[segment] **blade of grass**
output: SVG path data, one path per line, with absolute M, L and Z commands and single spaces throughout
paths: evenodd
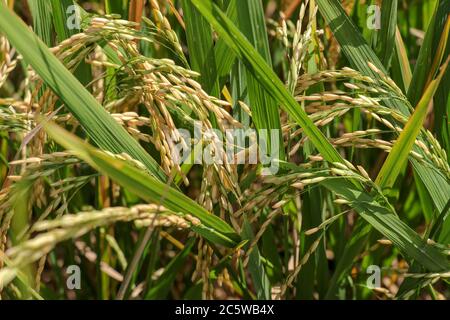
M 236 55 L 234 53 L 227 45 L 225 41 L 221 38 L 219 38 L 215 47 L 215 52 L 217 64 L 217 77 L 223 77 L 228 76 L 236 59 Z M 236 24 L 238 23 L 237 2 L 239 0 L 231 0 L 227 8 L 226 15 L 232 22 Z
M 300 123 L 308 136 L 326 159 L 332 162 L 341 162 L 342 159 L 335 149 L 332 147 L 323 135 L 314 125 L 304 112 L 298 105 L 281 82 L 256 51 L 245 39 L 234 26 L 221 10 L 210 1 L 191 0 L 219 34 L 245 63 L 254 73 L 267 90 L 275 97 L 291 116 Z M 429 257 L 427 253 L 424 253 L 415 246 L 411 246 L 408 242 L 412 240 L 418 242 L 423 246 L 427 244 L 411 229 L 398 218 L 395 213 L 387 214 L 388 209 L 378 212 L 375 209 L 374 212 L 367 213 L 367 208 L 360 206 L 357 211 L 370 223 L 378 230 L 392 241 L 397 244 L 403 253 L 414 258 L 418 257 L 425 266 L 434 269 L 441 268 L 446 265 L 443 261 L 441 256 Z M 344 192 L 351 192 L 349 196 L 357 194 L 360 197 L 364 198 L 369 197 L 361 190 L 361 186 L 347 182 L 353 187 Z M 377 205 L 381 210 L 382 206 Z M 437 260 L 439 264 L 434 264 Z
M 411 82 L 412 76 L 412 72 L 409 60 L 407 51 L 404 43 L 400 31 L 397 26 L 395 36 L 395 50 L 396 54 L 394 58 L 396 60 L 403 85 L 404 92 L 408 91 Z
M 435 95 L 434 111 L 435 127 L 436 133 L 438 140 L 443 148 L 447 154 L 447 159 L 450 159 L 450 115 L 449 117 L 450 109 L 450 69 L 448 69 L 444 77 L 441 82 L 440 88 L 438 90 Z M 446 54 L 450 56 L 450 46 L 449 44 Z
M 203 236 L 210 241 L 231 247 L 235 246 L 239 241 L 239 237 L 227 223 L 214 215 L 208 212 L 188 197 L 146 173 L 91 146 L 80 139 L 54 124 L 50 123 L 45 125 L 46 130 L 53 139 L 66 148 L 76 153 L 76 155 L 88 163 L 97 170 L 106 175 L 143 199 L 150 202 L 156 203 L 163 202 L 160 204 L 165 206 L 172 211 L 193 215 L 201 221 L 201 225 L 196 226 L 192 226 L 192 229 Z
M 70 15 L 76 14 L 76 10 L 82 10 L 81 7 L 77 7 L 73 1 L 74 0 L 51 0 L 52 11 L 53 15 L 53 23 L 55 27 L 57 41 L 61 42 L 66 39 L 77 33 L 82 31 L 75 26 L 69 27 L 67 23 L 70 19 Z M 90 66 L 85 61 L 81 61 L 79 65 L 74 74 L 79 81 L 85 86 L 92 81 L 92 74 Z
M 319 253 L 322 248 L 318 248 L 318 251 L 314 253 L 299 273 L 296 285 L 297 289 L 296 299 L 305 300 L 314 300 L 315 284 L 319 271 L 319 260 L 320 256 Z M 322 194 L 321 190 L 309 188 L 302 196 L 302 217 L 301 226 L 303 230 L 307 230 L 317 226 L 323 222 L 321 213 L 323 208 Z M 320 235 L 319 233 L 309 236 L 301 235 L 300 246 L 301 244 L 300 257 L 303 257 L 307 252 L 313 243 L 317 240 Z
M 200 82 L 205 91 L 214 96 L 219 96 L 220 92 L 219 84 L 217 80 L 217 68 L 214 50 L 214 44 L 212 30 L 209 24 L 198 11 L 190 2 L 189 0 L 183 0 L 182 3 L 184 19 L 186 26 L 186 35 L 188 44 L 189 54 L 192 69 L 197 72 L 201 73 Z
M 366 75 L 378 79 L 381 77 L 366 65 L 369 60 L 372 63 L 385 74 L 387 74 L 387 72 L 380 60 L 368 44 L 358 29 L 348 16 L 345 11 L 337 0 L 316 0 L 319 10 L 332 31 L 333 31 L 335 37 L 341 46 L 342 50 L 352 67 Z
M 321 182 L 324 186 L 350 202 L 350 206 L 355 209 L 358 213 L 378 231 L 392 241 L 395 246 L 407 257 L 416 261 L 429 270 L 434 272 L 449 270 L 450 266 L 447 257 L 442 254 L 440 250 L 429 244 L 421 238 L 418 234 L 402 221 L 399 219 L 394 210 L 390 205 L 384 205 L 380 204 L 380 200 L 371 195 L 361 191 L 347 181 L 340 179 L 334 179 Z
M 17 184 L 17 193 L 13 199 L 13 204 L 12 209 L 14 214 L 11 220 L 11 227 L 10 231 L 11 235 L 11 241 L 13 245 L 18 245 L 28 239 L 24 236 L 24 232 L 30 227 L 30 217 L 28 207 L 32 191 L 32 184 L 30 180 L 25 179 Z M 22 295 L 22 299 L 28 299 L 30 296 L 30 292 L 29 288 L 33 286 L 33 281 L 36 276 L 36 269 L 34 265 L 28 265 L 21 268 L 18 272 L 24 274 L 23 282 L 19 282 L 19 289 Z
M 26 61 L 32 66 L 45 82 L 61 99 L 77 119 L 90 138 L 101 148 L 117 154 L 126 153 L 135 159 L 141 161 L 159 180 L 165 181 L 165 174 L 154 159 L 140 146 L 138 142 L 129 135 L 124 128 L 119 125 L 97 101 L 63 65 L 49 50 L 45 44 L 35 35 L 31 32 L 23 22 L 0 1 L 0 30 L 5 33 L 10 41 L 23 56 Z
M 434 70 L 430 68 L 437 55 L 437 49 L 443 35 L 448 18 L 448 12 L 450 12 L 450 0 L 439 0 L 436 4 L 435 10 L 432 18 L 427 30 L 424 41 L 420 49 L 413 75 L 410 88 L 408 92 L 408 98 L 412 105 L 417 105 L 429 81 L 433 79 L 438 70 L 440 63 L 435 64 Z
M 366 220 L 359 219 L 354 227 L 351 235 L 348 240 L 342 255 L 339 259 L 333 274 L 329 282 L 328 288 L 325 297 L 325 299 L 329 300 L 336 299 L 336 295 L 338 291 L 340 284 L 344 277 L 350 270 L 353 265 L 353 262 L 356 256 L 363 250 L 366 245 L 368 236 L 372 230 L 372 226 L 365 221 Z
M 301 109 L 293 97 L 289 94 L 281 81 L 255 49 L 244 37 L 225 14 L 215 5 L 210 1 L 191 0 L 192 2 L 208 21 L 212 24 L 214 28 L 241 60 L 245 63 L 247 68 L 253 73 L 261 84 L 272 96 L 291 116 L 295 120 L 301 125 L 305 132 L 316 147 L 327 160 L 333 162 L 342 162 L 343 160 L 339 154 L 328 141 L 321 131 L 317 129 L 304 110 Z
M 145 295 L 145 300 L 163 299 L 167 298 L 167 296 L 176 277 L 180 268 L 184 265 L 195 243 L 196 238 L 190 238 L 187 242 L 183 250 L 175 256 L 165 268 L 163 273 Z
M 432 80 L 439 71 L 439 67 L 443 61 L 450 33 L 450 16 L 448 16 L 446 23 L 443 30 L 441 34 L 440 40 L 436 49 L 432 65 L 429 73 L 428 76 L 424 90 L 427 88 Z
M 438 216 L 431 230 L 430 231 L 429 238 L 433 240 L 438 239 L 440 243 L 447 244 L 450 242 L 450 219 L 447 218 L 450 214 L 450 199 L 449 199 L 446 206 Z M 418 288 L 423 288 L 430 279 L 423 279 L 406 278 L 401 285 L 398 291 L 397 296 L 398 299 L 408 299 L 412 294 L 419 291 Z M 414 262 L 410 269 L 413 272 L 419 273 L 423 270 Z
M 79 32 L 81 30 L 75 29 L 77 28 L 69 29 L 67 26 L 68 16 L 67 12 L 69 7 L 74 5 L 73 0 L 51 0 L 52 11 L 53 15 L 53 21 L 55 28 L 56 33 L 58 42 L 62 42 L 62 41 Z
M 368 45 L 358 30 L 346 14 L 340 3 L 335 0 L 317 0 L 321 14 L 322 14 L 332 30 L 351 66 L 364 74 L 376 78 L 380 77 L 367 66 L 367 61 L 371 62 L 380 70 L 386 74 L 385 69 L 381 62 Z M 439 212 L 443 209 L 450 195 L 450 186 L 446 180 L 433 168 L 423 165 L 416 160 L 409 158 L 416 173 L 428 190 L 433 201 L 435 207 Z M 387 106 L 398 110 L 406 115 L 409 115 L 409 109 L 407 105 L 399 101 L 383 101 Z M 343 251 L 354 253 L 354 257 L 348 257 L 345 262 L 351 264 L 357 253 L 356 250 L 350 250 L 349 245 Z M 369 232 L 364 236 L 358 237 L 358 241 L 365 243 L 367 241 Z M 348 270 L 350 266 L 340 268 L 340 270 Z M 329 291 L 327 296 L 335 295 Z M 342 274 L 338 274 L 337 278 L 342 278 Z
M 46 45 L 50 47 L 53 45 L 52 36 L 53 27 L 52 18 L 52 14 L 51 7 L 49 2 L 44 0 L 28 0 L 28 5 L 30 9 L 32 15 L 33 21 L 33 28 L 35 33 Z M 42 96 L 45 91 L 47 87 L 44 84 L 39 90 L 38 95 L 38 99 Z
M 262 237 L 261 242 L 262 240 L 261 249 L 261 253 L 270 263 L 271 267 L 266 266 L 266 271 L 267 275 L 271 281 L 271 283 L 279 283 L 282 278 L 282 263 L 281 258 L 278 252 L 278 249 L 276 245 L 276 237 L 273 226 L 269 225 Z
M 385 74 L 387 73 L 382 63 L 366 42 L 356 27 L 347 15 L 339 2 L 335 0 L 316 0 L 320 11 L 329 25 L 342 48 L 342 50 L 352 66 L 354 68 L 366 75 L 377 79 L 381 76 L 376 73 L 368 66 L 367 62 L 370 61 L 380 70 Z M 413 167 L 417 174 L 430 192 L 434 204 L 437 210 L 441 212 L 450 196 L 450 186 L 447 182 L 435 169 L 419 163 L 416 159 L 410 158 Z M 409 116 L 410 112 L 407 104 L 396 99 L 396 100 L 383 101 L 388 107 L 393 108 Z M 424 153 L 418 149 L 414 150 L 420 153 Z M 409 89 L 414 88 L 413 82 Z M 416 106 L 417 102 L 412 104 Z M 449 2 L 450 0 L 444 0 Z
M 122 18 L 124 18 L 128 16 L 128 1 L 126 0 L 105 0 L 105 10 L 107 14 L 113 14 L 111 13 L 120 14 Z
M 252 250 L 250 254 L 249 259 L 248 269 L 252 278 L 256 293 L 258 299 L 265 300 L 271 300 L 271 288 L 269 279 L 267 277 L 265 269 L 263 264 L 261 260 L 261 256 L 258 248 L 257 247 Z M 244 239 L 249 240 L 248 244 L 246 245 L 245 249 L 249 249 L 248 248 L 251 242 L 254 237 L 250 224 L 246 218 L 245 219 L 241 236 L 243 240 Z
M 442 67 L 440 73 L 436 79 L 431 82 L 425 93 L 415 109 L 415 111 L 407 123 L 394 145 L 382 167 L 377 177 L 376 182 L 381 188 L 388 188 L 392 187 L 396 179 L 403 167 L 407 164 L 408 158 L 416 139 L 423 127 L 423 123 L 426 117 L 429 105 L 439 86 L 441 80 L 445 72 L 450 61 L 450 55 L 449 57 Z
M 447 158 L 450 159 L 450 123 L 449 119 L 450 105 L 450 69 L 448 69 L 442 80 L 439 88 L 435 95 L 434 114 L 435 128 L 437 137 L 447 154 Z M 444 56 L 450 55 L 450 41 L 448 41 L 450 24 L 450 17 L 448 17 L 447 20 L 446 30 L 445 33 L 447 37 L 447 42 L 445 51 Z M 443 39 L 444 35 L 440 38 Z
M 386 69 L 389 70 L 391 65 L 391 60 L 394 53 L 395 45 L 395 37 L 397 22 L 397 14 L 398 0 L 392 0 L 388 1 L 383 1 L 381 9 L 381 28 L 378 32 L 379 36 L 378 50 L 378 55 Z
M 33 27 L 35 32 L 47 46 L 52 46 L 52 33 L 53 29 L 51 3 L 46 0 L 28 0 L 28 4 L 30 8 L 32 14 L 33 20 Z
M 247 69 L 246 75 L 248 95 L 253 121 L 257 129 L 278 130 L 277 140 L 279 159 L 284 159 L 284 150 L 281 133 L 281 125 L 277 102 L 271 97 L 269 92 L 265 90 L 251 70 Z M 248 0 L 246 1 L 239 1 L 237 5 L 238 17 L 238 25 L 240 30 L 264 60 L 268 67 L 272 70 L 272 63 L 269 46 L 264 11 L 261 0 Z M 272 136 L 268 134 L 268 145 L 272 146 Z M 268 148 L 268 153 L 274 152 Z

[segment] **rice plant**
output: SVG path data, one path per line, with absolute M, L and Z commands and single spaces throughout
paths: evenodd
M 325 0 L 139 0 L 126 1 L 0 0 L 0 295 L 2 299 L 317 299 L 449 299 L 450 256 L 450 129 L 448 117 L 450 109 L 450 0 L 401 1 Z

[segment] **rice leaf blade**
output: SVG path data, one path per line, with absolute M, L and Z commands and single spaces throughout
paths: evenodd
M 379 37 L 378 50 L 378 55 L 386 69 L 389 70 L 391 65 L 391 60 L 395 50 L 395 39 L 397 23 L 397 14 L 398 0 L 391 0 L 389 1 L 383 1 L 381 7 L 381 30 L 378 30 Z
M 227 246 L 232 247 L 238 244 L 240 238 L 228 224 L 216 216 L 207 212 L 205 209 L 183 194 L 148 174 L 124 162 L 96 149 L 63 129 L 52 123 L 47 123 L 45 126 L 46 130 L 53 139 L 66 148 L 72 151 L 79 157 L 104 174 L 115 180 L 124 187 L 131 191 L 143 199 L 147 201 L 160 204 L 175 212 L 179 212 L 185 214 L 191 214 L 200 220 L 201 224 L 197 226 L 193 225 L 192 229 L 211 241 Z
M 342 159 L 338 152 L 333 148 L 321 131 L 316 128 L 313 122 L 309 119 L 304 110 L 301 109 L 293 97 L 289 94 L 281 81 L 256 50 L 237 29 L 225 14 L 214 4 L 210 0 L 206 1 L 192 0 L 192 2 L 209 22 L 213 25 L 214 28 L 233 50 L 238 57 L 244 61 L 247 67 L 256 77 L 261 84 L 272 96 L 302 127 L 312 142 L 325 158 L 332 162 L 342 162 Z
M 437 78 L 431 82 L 424 95 L 415 109 L 415 111 L 411 117 L 394 145 L 377 177 L 376 182 L 381 188 L 392 187 L 403 166 L 407 163 L 407 160 L 415 142 L 420 132 L 423 127 L 423 123 L 426 117 L 429 105 L 439 86 L 441 80 L 447 68 L 450 58 L 446 62 L 442 67 L 441 71 Z
M 211 27 L 195 7 L 193 7 L 189 0 L 183 0 L 182 3 L 186 28 L 186 34 L 190 56 L 191 65 L 192 69 L 200 73 L 200 82 L 205 90 L 207 92 L 214 96 L 219 96 L 220 92 L 217 76 L 217 68 L 214 48 L 214 44 Z
M 429 270 L 437 272 L 448 270 L 450 265 L 446 257 L 437 249 L 422 239 L 418 234 L 402 221 L 398 217 L 388 206 L 384 206 L 371 195 L 361 191 L 345 180 L 339 179 L 333 179 L 321 183 L 327 188 L 349 201 L 351 206 L 373 227 L 395 244 L 405 256 L 416 261 Z
M 154 159 L 121 127 L 95 99 L 49 50 L 45 44 L 35 35 L 31 32 L 19 18 L 2 3 L 0 3 L 0 30 L 4 32 L 24 58 L 36 71 L 50 88 L 56 93 L 78 120 L 88 135 L 99 147 L 117 154 L 126 153 L 140 161 L 159 179 L 164 180 L 165 174 Z
M 165 268 L 164 272 L 152 286 L 148 291 L 145 296 L 145 300 L 166 299 L 167 296 L 177 275 L 179 269 L 183 266 L 187 259 L 195 243 L 195 238 L 190 238 L 184 246 L 183 250 L 176 255 Z

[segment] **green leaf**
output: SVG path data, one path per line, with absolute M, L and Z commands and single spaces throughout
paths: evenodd
M 165 174 L 154 159 L 147 153 L 139 143 L 126 132 L 82 85 L 62 64 L 49 50 L 47 46 L 35 35 L 27 27 L 18 17 L 0 1 L 0 31 L 4 32 L 14 46 L 18 50 L 44 81 L 59 97 L 79 122 L 90 138 L 101 148 L 117 154 L 126 153 L 135 159 L 141 161 L 158 179 L 165 181 Z
M 175 256 L 165 268 L 163 273 L 154 284 L 150 289 L 145 296 L 145 300 L 166 299 L 169 293 L 173 283 L 177 276 L 179 271 L 184 265 L 195 243 L 196 238 L 192 238 L 187 241 L 182 251 Z
M 209 24 L 192 4 L 189 0 L 182 0 L 184 19 L 186 26 L 186 35 L 188 44 L 189 54 L 192 69 L 200 73 L 200 82 L 205 91 L 214 96 L 219 96 L 220 90 L 217 75 L 217 70 L 214 47 L 214 43 L 212 34 L 212 30 Z
M 383 1 L 381 11 L 381 28 L 378 32 L 379 39 L 378 48 L 378 55 L 386 69 L 389 70 L 390 68 L 392 56 L 393 56 L 395 47 L 395 38 L 397 22 L 397 14 L 398 0 L 391 0 L 387 1 Z
M 47 46 L 52 46 L 52 32 L 53 30 L 51 5 L 49 1 L 45 0 L 28 0 L 28 4 L 30 8 L 33 18 L 33 26 L 35 32 Z
M 446 206 L 438 216 L 431 230 L 430 231 L 429 238 L 433 240 L 438 239 L 440 243 L 447 244 L 450 242 L 450 219 L 447 218 L 450 216 L 450 199 L 449 198 Z M 406 278 L 402 283 L 398 291 L 397 295 L 398 299 L 407 299 L 411 293 L 417 292 L 417 288 L 421 288 L 428 283 L 429 283 L 430 279 L 422 278 L 417 279 L 413 278 Z M 419 273 L 422 272 L 421 268 L 415 263 L 413 263 L 410 269 L 413 272 Z
M 257 129 L 279 130 L 278 135 L 274 137 L 268 134 L 268 145 L 273 146 L 271 139 L 277 139 L 278 153 L 279 151 L 278 159 L 284 159 L 284 148 L 281 133 L 281 123 L 277 103 L 271 96 L 269 91 L 265 90 L 262 84 L 258 81 L 257 76 L 253 74 L 251 69 L 247 68 L 246 77 L 249 103 L 252 113 L 252 119 Z M 246 1 L 239 1 L 237 6 L 238 18 L 238 25 L 240 30 L 264 60 L 267 66 L 272 70 L 272 63 L 271 59 L 264 12 L 261 0 L 248 0 Z M 268 152 L 274 152 L 269 147 Z
M 366 245 L 369 234 L 372 229 L 371 225 L 364 220 L 359 219 L 356 224 L 349 239 L 348 239 L 343 253 L 339 258 L 336 267 L 332 276 L 329 283 L 327 292 L 324 299 L 336 299 L 336 292 L 337 292 L 342 279 L 344 278 L 344 275 L 348 273 L 353 265 L 355 257 L 363 250 Z
M 79 10 L 80 16 L 79 18 L 82 20 L 85 13 L 83 9 L 75 4 L 73 0 L 51 0 L 52 9 L 53 17 L 53 21 L 55 28 L 57 38 L 58 42 L 62 42 L 64 40 L 82 31 L 73 26 L 73 28 L 68 28 L 68 22 L 74 23 L 73 19 L 78 18 L 76 17 L 77 11 L 75 10 Z M 84 85 L 89 84 L 92 80 L 92 72 L 90 66 L 85 61 L 81 61 L 78 67 L 75 71 L 74 76 Z
M 430 69 L 430 66 L 433 65 L 433 61 L 438 54 L 437 50 L 442 37 L 446 35 L 443 34 L 448 18 L 448 14 L 450 11 L 450 0 L 439 0 L 436 4 L 435 11 L 429 25 L 422 45 L 417 60 L 408 94 L 408 98 L 412 105 L 417 105 L 427 86 L 428 81 L 434 78 L 435 74 L 431 74 L 430 71 L 436 73 L 437 73 L 440 62 L 435 66 L 434 70 Z
M 438 88 L 450 60 L 450 56 L 446 63 L 442 67 L 441 71 L 437 78 L 431 82 L 424 95 L 415 109 L 415 111 L 407 123 L 394 145 L 377 177 L 376 182 L 381 188 L 388 188 L 392 187 L 397 177 L 402 169 L 406 164 L 408 158 L 416 139 L 423 127 L 423 123 L 426 117 L 429 105 L 432 100 L 434 95 Z
M 425 241 L 413 230 L 407 225 L 399 219 L 391 205 L 379 203 L 381 199 L 377 196 L 377 198 L 358 189 L 347 181 L 339 178 L 323 181 L 322 185 L 350 202 L 350 206 L 356 210 L 370 225 L 394 243 L 405 256 L 416 261 L 429 270 L 435 272 L 449 270 L 450 266 L 447 257 L 442 254 L 440 250 L 429 244 Z M 366 231 L 361 233 L 363 235 Z
M 347 15 L 338 0 L 316 0 L 319 10 L 325 19 L 325 21 L 329 26 L 340 45 L 344 54 L 349 61 L 352 67 L 366 75 L 370 76 L 376 79 L 381 77 L 367 65 L 368 60 L 371 62 L 384 73 L 387 74 L 387 72 L 379 58 L 373 51 L 364 38 L 358 29 Z
M 357 70 L 363 74 L 379 80 L 381 76 L 369 67 L 368 62 L 370 62 L 378 68 L 383 74 L 389 74 L 383 64 L 368 44 L 350 18 L 346 14 L 340 3 L 335 0 L 317 0 L 320 12 L 324 17 L 341 47 L 343 52 L 353 68 Z M 407 116 L 410 112 L 408 106 L 403 102 L 396 100 L 384 100 L 383 103 L 392 108 L 401 112 Z
M 328 269 L 323 270 L 326 263 L 325 248 L 323 240 L 321 243 L 302 268 L 298 275 L 298 279 L 296 284 L 297 290 L 296 299 L 305 300 L 314 300 L 314 292 L 319 291 L 319 281 L 320 277 L 325 278 L 327 274 L 325 271 L 325 276 L 320 274 Z M 324 202 L 322 198 L 324 194 L 321 189 L 324 189 L 316 186 L 307 189 L 302 196 L 302 213 L 301 224 L 302 230 L 307 230 L 320 225 L 323 221 L 323 206 Z M 304 256 L 318 238 L 321 237 L 320 233 L 308 236 L 302 234 L 300 240 L 301 247 L 300 250 L 300 257 Z M 317 290 L 316 290 L 316 278 L 317 280 Z M 318 293 L 321 295 L 322 291 Z
M 225 41 L 221 38 L 219 38 L 215 47 L 215 51 L 217 64 L 217 77 L 223 77 L 228 76 L 231 70 L 236 59 L 236 55 L 234 53 L 227 45 Z M 228 18 L 233 22 L 237 24 L 238 22 L 237 4 L 238 0 L 231 0 L 228 6 L 226 13 Z
M 397 64 L 399 72 L 403 86 L 403 91 L 406 92 L 408 91 L 411 81 L 412 77 L 412 73 L 410 64 L 407 51 L 401 35 L 400 31 L 397 26 L 395 36 L 395 49 L 396 55 L 394 56 L 394 60 L 393 69 Z
M 366 62 L 370 61 L 380 70 L 387 75 L 387 73 L 382 63 L 366 42 L 357 28 L 346 14 L 339 1 L 333 0 L 316 0 L 320 11 L 333 32 L 341 47 L 343 52 L 353 68 L 368 76 L 379 79 L 379 75 L 369 68 Z M 410 161 L 416 173 L 428 190 L 437 211 L 442 211 L 450 197 L 450 185 L 446 179 L 433 167 L 425 165 L 410 157 Z M 387 106 L 399 111 L 408 116 L 410 112 L 406 103 L 397 100 L 395 101 L 383 101 Z M 348 257 L 348 261 L 353 260 L 357 253 L 356 250 L 353 250 L 354 256 L 353 258 Z M 360 237 L 360 241 L 365 242 L 368 236 Z M 344 251 L 349 251 L 347 245 Z M 411 83 L 410 90 L 414 87 Z
M 258 247 L 256 246 L 252 251 L 249 256 L 249 260 L 248 269 L 252 278 L 255 288 L 256 294 L 258 299 L 263 300 L 271 300 L 271 289 L 270 282 L 267 276 L 261 257 Z M 242 239 L 246 239 L 250 242 L 244 247 L 247 251 L 251 241 L 254 237 L 252 229 L 250 224 L 245 217 L 242 233 L 241 235 Z
M 112 13 L 116 14 L 120 14 L 122 18 L 127 18 L 128 16 L 128 5 L 129 1 L 125 0 L 105 0 L 105 9 L 107 14 L 112 14 Z
M 434 110 L 436 134 L 439 141 L 446 151 L 448 160 L 450 159 L 450 123 L 449 119 L 450 105 L 450 69 L 448 69 L 442 80 L 439 88 L 435 95 L 435 99 Z M 445 57 L 450 55 L 450 41 L 448 41 L 450 30 L 450 16 L 448 16 L 445 30 L 441 37 L 440 50 Z M 443 42 L 446 42 L 446 48 L 444 48 Z
M 79 157 L 103 174 L 107 175 L 118 183 L 146 201 L 163 205 L 172 211 L 194 216 L 201 221 L 200 225 L 191 227 L 193 230 L 212 242 L 221 244 L 225 246 L 232 247 L 236 246 L 241 239 L 228 224 L 216 216 L 208 212 L 202 207 L 192 200 L 180 192 L 163 183 L 145 172 L 134 167 L 129 164 L 91 146 L 72 134 L 52 123 L 47 123 L 45 127 L 50 136 L 56 141 L 64 147 L 72 151 Z
M 79 32 L 81 30 L 75 29 L 77 28 L 69 29 L 67 26 L 67 22 L 69 17 L 68 12 L 70 13 L 69 7 L 74 5 L 73 0 L 51 0 L 51 3 L 53 15 L 53 20 L 57 37 L 58 42 L 62 42 L 62 41 Z M 72 11 L 75 13 L 75 10 Z
M 323 135 L 314 125 L 288 92 L 279 79 L 267 65 L 261 57 L 239 32 L 220 9 L 209 1 L 191 0 L 219 34 L 235 52 L 239 58 L 243 60 L 260 82 L 286 110 L 293 118 L 297 120 L 316 147 L 327 160 L 333 162 L 343 161 L 340 156 Z M 388 210 L 380 205 L 374 204 L 370 207 L 359 204 L 357 211 L 373 226 L 397 245 L 404 254 L 419 260 L 428 268 L 441 270 L 448 265 L 446 260 L 437 253 L 430 257 L 416 246 L 408 244 L 411 239 L 423 246 L 427 245 L 416 233 L 405 224 L 393 213 L 388 214 Z M 356 199 L 361 198 L 367 200 L 367 196 L 359 187 L 346 182 L 348 196 Z
M 309 118 L 306 113 L 289 93 L 281 81 L 271 68 L 267 64 L 257 51 L 239 31 L 225 14 L 214 4 L 209 0 L 205 1 L 197 0 L 191 0 L 192 2 L 229 46 L 234 52 L 245 64 L 260 83 L 292 118 L 300 124 L 309 138 L 326 160 L 333 162 L 342 162 L 343 160 L 339 154 L 328 141 L 321 131 L 315 127 L 314 123 Z

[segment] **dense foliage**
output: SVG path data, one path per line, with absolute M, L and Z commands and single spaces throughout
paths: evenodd
M 305 0 L 120 0 L 82 1 L 62 0 L 0 0 L 0 292 L 2 299 L 226 299 L 445 299 L 450 296 L 448 281 L 450 274 L 450 169 L 448 155 L 450 148 L 450 67 L 450 0 Z

